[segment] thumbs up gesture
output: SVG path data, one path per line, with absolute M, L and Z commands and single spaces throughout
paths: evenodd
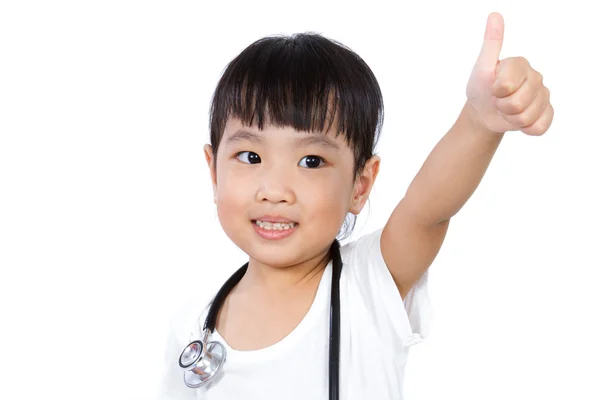
M 498 61 L 503 42 L 504 28 L 504 19 L 499 13 L 491 13 L 488 17 L 483 44 L 478 58 L 470 76 L 467 86 L 467 103 L 471 106 L 478 121 L 487 129 L 493 132 L 503 133 L 509 131 L 520 131 L 529 135 L 542 135 L 547 131 L 553 120 L 554 110 L 550 102 L 550 91 L 544 86 L 542 76 L 538 71 L 534 70 L 526 59 L 522 57 L 512 57 Z

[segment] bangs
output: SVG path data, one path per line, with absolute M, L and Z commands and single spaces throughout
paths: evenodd
M 355 153 L 372 151 L 383 121 L 383 100 L 378 84 L 371 70 L 359 56 L 339 43 L 315 34 L 298 34 L 291 36 L 278 36 L 264 38 L 255 42 L 247 48 L 229 64 L 219 82 L 212 101 L 210 120 L 211 142 L 218 147 L 226 123 L 229 118 L 236 118 L 249 126 L 256 124 L 260 130 L 266 125 L 288 126 L 300 131 L 317 132 L 328 132 L 333 128 L 335 135 L 344 134 L 347 144 L 355 147 Z

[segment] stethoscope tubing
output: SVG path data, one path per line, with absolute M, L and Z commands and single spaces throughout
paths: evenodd
M 214 297 L 206 317 L 203 328 L 203 337 L 201 341 L 195 341 L 189 344 L 180 355 L 179 365 L 186 370 L 184 377 L 185 384 L 189 387 L 198 387 L 211 381 L 220 371 L 225 360 L 225 349 L 222 343 L 214 342 L 209 342 L 209 338 L 215 330 L 218 313 L 227 296 L 243 277 L 247 270 L 249 263 L 247 262 L 230 276 Z M 331 285 L 329 342 L 329 400 L 339 400 L 339 379 L 340 373 L 339 369 L 340 343 L 340 290 L 339 283 L 343 264 L 341 258 L 339 241 L 335 240 L 332 244 L 331 251 L 333 255 Z M 188 373 L 195 374 L 195 378 L 201 377 L 201 382 L 192 385 L 186 379 Z M 218 353 L 211 353 L 209 345 L 220 350 L 218 357 L 212 357 Z M 182 363 L 184 354 L 192 358 Z M 190 346 L 196 346 L 195 351 L 190 351 Z
M 337 400 L 339 397 L 339 365 L 340 343 L 340 293 L 339 284 L 342 265 L 339 248 L 339 243 L 336 239 L 332 245 L 333 256 L 332 269 L 331 291 L 330 312 L 329 364 L 329 400 Z

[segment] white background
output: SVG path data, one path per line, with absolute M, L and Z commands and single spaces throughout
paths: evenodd
M 556 116 L 548 134 L 533 138 L 518 132 L 508 132 L 479 189 L 452 222 L 446 241 L 430 270 L 430 293 L 435 311 L 433 336 L 412 350 L 406 378 L 406 399 L 599 399 L 600 347 L 598 271 L 599 187 L 599 24 L 589 2 L 507 1 L 369 2 L 301 1 L 258 1 L 213 3 L 164 1 L 4 1 L 0 7 L 0 399 L 151 399 L 160 376 L 168 319 L 178 306 L 207 287 L 214 288 L 246 259 L 226 238 L 217 220 L 202 145 L 208 141 L 208 105 L 215 85 L 226 63 L 257 38 L 270 34 L 315 31 L 347 44 L 365 59 L 381 82 L 387 117 L 378 151 L 384 161 L 370 203 L 357 224 L 354 238 L 382 226 L 433 146 L 453 124 L 463 104 L 467 79 L 480 48 L 488 12 L 499 11 L 505 18 L 505 39 L 501 57 L 525 56 L 551 90 Z

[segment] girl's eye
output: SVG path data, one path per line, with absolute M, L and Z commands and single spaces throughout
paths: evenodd
M 253 164 L 260 163 L 261 161 L 260 157 L 256 153 L 249 151 L 245 151 L 237 154 L 236 158 L 241 161 L 246 163 Z
M 303 157 L 299 164 L 301 166 L 306 166 L 306 168 L 310 168 L 312 169 L 317 168 L 323 164 L 324 164 L 324 160 L 320 157 L 318 156 L 311 155 Z M 302 161 L 305 160 L 305 162 Z

